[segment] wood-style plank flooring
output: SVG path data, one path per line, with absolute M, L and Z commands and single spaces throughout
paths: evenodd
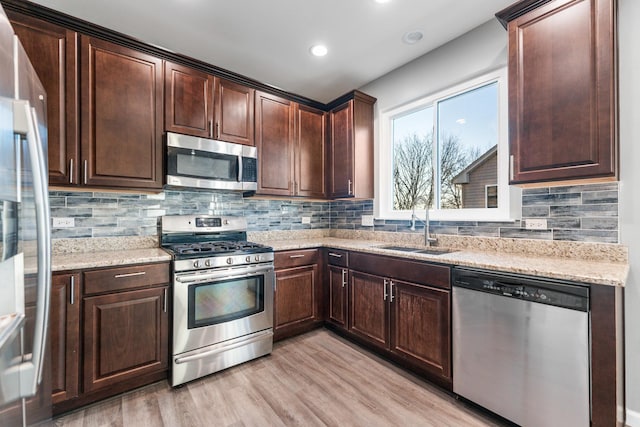
M 82 409 L 54 420 L 52 425 L 68 427 L 121 426 L 172 427 L 223 426 L 435 426 L 440 427 L 497 426 L 501 424 L 429 384 L 326 330 L 316 331 L 275 344 L 273 354 L 189 383 L 182 388 L 172 389 L 166 380 Z

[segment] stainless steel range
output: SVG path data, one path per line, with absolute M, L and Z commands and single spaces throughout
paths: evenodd
M 200 215 L 190 216 L 162 216 L 161 221 L 161 246 L 173 255 L 173 328 L 171 385 L 176 386 L 189 381 L 270 353 L 273 345 L 273 303 L 275 276 L 273 262 L 273 248 L 246 241 L 246 220 L 241 217 L 224 217 Z

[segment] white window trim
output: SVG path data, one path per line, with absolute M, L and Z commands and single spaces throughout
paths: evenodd
M 486 185 L 485 186 L 485 196 L 484 194 L 485 208 L 488 209 L 497 209 L 495 208 L 489 208 L 488 205 L 488 189 L 491 187 L 495 187 L 498 185 L 496 184 L 488 184 Z M 499 197 L 498 199 L 498 205 L 500 204 Z
M 379 219 L 410 219 L 412 214 L 410 210 L 393 211 L 393 194 L 392 165 L 389 160 L 392 156 L 392 121 L 395 117 L 415 111 L 429 105 L 433 105 L 434 101 L 444 99 L 485 85 L 495 81 L 498 85 L 499 112 L 498 117 L 498 192 L 499 208 L 447 209 L 430 209 L 429 214 L 430 220 L 451 221 L 514 221 L 521 216 L 521 189 L 517 187 L 508 185 L 509 172 L 508 133 L 508 108 L 507 69 L 504 67 L 409 103 L 380 113 L 379 120 L 379 131 L 375 161 L 378 174 L 374 204 L 374 216 Z

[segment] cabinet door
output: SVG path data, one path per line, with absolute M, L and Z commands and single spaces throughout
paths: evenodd
M 353 146 L 353 101 L 350 101 L 331 111 L 331 116 L 330 175 L 329 179 L 330 183 L 330 197 L 347 197 L 353 195 L 353 157 L 354 153 Z
M 47 119 L 49 184 L 77 184 L 79 151 L 77 107 L 77 33 L 47 22 L 13 12 L 8 12 L 13 27 L 47 93 Z
M 216 78 L 215 99 L 215 138 L 224 141 L 254 146 L 254 108 L 255 90 L 223 79 Z
M 380 347 L 387 348 L 389 331 L 388 324 L 388 305 L 387 301 L 388 281 L 384 278 L 355 271 L 351 271 L 350 286 L 350 312 L 349 310 L 350 319 L 349 330 L 353 333 Z
M 343 328 L 347 328 L 347 291 L 348 269 L 335 266 L 329 266 L 328 269 L 329 291 L 329 307 L 328 320 L 332 323 Z
M 512 183 L 520 183 L 616 176 L 617 166 L 615 56 L 614 2 L 610 0 L 592 0 L 586 1 L 560 0 L 551 2 L 523 15 L 509 23 L 509 75 L 510 153 L 513 157 Z
M 213 138 L 213 105 L 214 77 L 205 73 L 177 64 L 165 62 L 165 131 L 186 134 L 199 137 L 208 138 Z
M 84 330 L 83 337 L 84 359 L 84 392 L 107 388 L 125 380 L 134 379 L 142 375 L 168 369 L 168 339 L 167 286 L 84 298 Z
M 81 39 L 81 85 L 83 182 L 88 185 L 134 188 L 162 188 L 162 106 L 163 102 L 162 61 L 158 58 L 137 51 L 83 35 Z
M 49 332 L 51 347 L 52 404 L 55 404 L 78 396 L 79 382 L 79 345 L 80 325 L 79 321 L 80 315 L 80 274 L 53 274 L 51 286 Z
M 318 268 L 317 264 L 316 264 L 276 271 L 276 281 L 275 304 L 274 312 L 275 314 L 274 331 L 276 334 L 284 329 L 315 321 L 319 319 L 319 310 L 317 297 L 318 293 Z
M 325 187 L 325 155 L 326 137 L 326 113 L 303 105 L 298 105 L 296 109 L 295 160 L 295 191 L 296 195 L 302 196 L 324 198 L 326 194 Z
M 393 281 L 392 291 L 394 300 L 391 304 L 391 350 L 413 363 L 433 372 L 438 375 L 447 378 L 451 378 L 450 330 L 450 295 L 449 291 L 406 283 Z
M 256 193 L 274 195 L 291 195 L 293 191 L 293 151 L 292 147 L 293 109 L 290 101 L 266 93 L 256 92 L 256 146 L 258 150 L 258 189 Z

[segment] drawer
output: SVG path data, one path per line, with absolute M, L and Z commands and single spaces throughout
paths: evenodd
M 348 257 L 349 259 L 349 252 L 345 250 L 331 249 L 327 249 L 327 254 L 328 264 L 338 266 L 345 267 L 349 267 Z
M 134 265 L 123 267 L 86 271 L 83 273 L 84 283 L 84 295 L 103 293 L 167 284 L 169 281 L 170 272 L 169 263 L 160 263 L 158 264 L 146 264 Z
M 274 263 L 275 269 L 278 269 L 294 267 L 319 263 L 319 249 L 305 249 L 303 250 L 296 250 L 277 252 L 274 255 Z
M 353 252 L 350 255 L 350 268 L 354 270 L 377 275 L 403 281 L 437 287 L 445 289 L 450 289 L 450 272 L 451 270 L 449 266 L 384 256 Z

